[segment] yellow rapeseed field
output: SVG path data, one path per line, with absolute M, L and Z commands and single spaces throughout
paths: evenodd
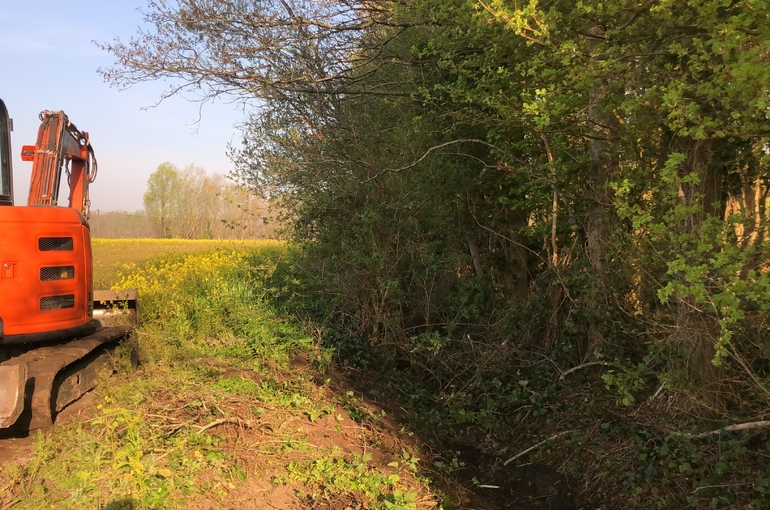
M 117 289 L 137 288 L 142 296 L 161 296 L 166 293 L 172 293 L 180 288 L 190 286 L 202 286 L 208 288 L 208 294 L 217 295 L 217 288 L 224 285 L 223 275 L 228 275 L 245 267 L 245 253 L 241 250 L 220 250 L 215 251 L 189 254 L 183 257 L 173 257 L 158 259 L 154 262 L 148 263 L 144 268 L 140 268 L 134 263 L 125 264 L 120 272 L 120 280 L 113 286 Z
M 193 240 L 171 239 L 93 239 L 94 289 L 109 289 L 118 282 L 118 273 L 127 264 L 141 264 L 147 260 L 171 253 L 207 252 L 221 248 L 227 249 L 281 247 L 286 245 L 283 241 L 271 240 Z

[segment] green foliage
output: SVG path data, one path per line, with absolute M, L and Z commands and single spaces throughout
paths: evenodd
M 175 217 L 179 214 L 177 204 L 177 196 L 180 186 L 179 170 L 169 162 L 160 164 L 147 181 L 147 190 L 144 195 L 144 207 L 151 222 L 156 223 L 161 238 L 170 237 L 171 217 Z
M 339 360 L 363 368 L 408 369 L 413 378 L 394 383 L 423 425 L 454 438 L 470 430 L 503 433 L 523 406 L 534 417 L 548 420 L 558 395 L 570 385 L 553 380 L 573 367 L 604 366 L 605 360 L 622 360 L 622 368 L 586 372 L 622 406 L 646 409 L 660 390 L 680 412 L 706 412 L 729 422 L 763 414 L 770 391 L 770 350 L 766 314 L 770 309 L 768 184 L 770 176 L 767 123 L 770 100 L 770 10 L 764 1 L 662 0 L 641 4 L 627 0 L 488 2 L 420 0 L 361 5 L 352 21 L 344 4 L 302 5 L 289 17 L 269 4 L 231 4 L 220 10 L 183 1 L 178 11 L 162 4 L 153 11 L 158 29 L 141 44 L 109 46 L 122 59 L 116 81 L 122 83 L 154 77 L 172 77 L 215 96 L 224 91 L 263 102 L 244 128 L 244 149 L 233 154 L 239 179 L 278 202 L 288 223 L 288 233 L 300 247 L 294 259 L 273 275 L 269 290 L 285 307 L 312 320 L 324 345 L 336 348 Z M 287 54 L 244 36 L 238 16 L 273 27 Z M 210 58 L 187 75 L 188 43 Z M 521 371 L 521 360 L 553 367 Z M 657 467 L 645 466 L 643 482 L 655 480 Z M 166 64 L 167 44 L 184 49 Z M 590 409 L 599 396 L 573 405 Z M 687 488 L 698 502 L 703 489 Z M 717 495 L 713 506 L 729 504 Z
M 757 478 L 747 467 L 751 454 L 746 447 L 745 439 L 715 436 L 704 445 L 698 445 L 686 436 L 676 435 L 661 437 L 642 429 L 635 429 L 634 434 L 634 449 L 621 470 L 622 485 L 633 495 L 629 503 L 629 508 L 677 508 L 697 507 L 720 508 L 761 508 L 767 499 L 765 478 L 761 475 Z M 654 485 L 664 489 L 660 495 L 650 498 L 649 491 Z M 687 487 L 686 494 L 675 491 L 678 486 Z M 746 487 L 756 485 L 758 490 L 747 492 Z
M 615 389 L 620 395 L 618 402 L 623 405 L 628 406 L 634 403 L 636 399 L 634 394 L 645 387 L 644 375 L 646 366 L 641 364 L 633 369 L 624 371 L 608 370 L 602 377 L 607 389 Z
M 165 347 L 154 349 L 153 355 L 172 356 L 179 352 L 191 354 L 208 352 L 213 348 L 232 357 L 254 360 L 255 366 L 259 366 L 259 360 L 269 358 L 283 366 L 287 364 L 290 357 L 300 351 L 310 349 L 315 342 L 305 334 L 300 326 L 279 316 L 265 298 L 265 291 L 260 283 L 271 273 L 284 251 L 281 245 L 273 245 L 256 251 L 223 248 L 207 252 L 171 255 L 150 259 L 142 268 L 128 264 L 115 288 L 137 288 L 142 299 L 142 315 L 149 323 L 146 327 L 162 337 Z M 326 355 L 318 353 L 318 361 L 323 365 Z
M 378 472 L 368 465 L 372 458 L 371 454 L 353 455 L 351 460 L 346 460 L 339 450 L 333 450 L 317 459 L 305 462 L 293 462 L 288 465 L 286 476 L 277 477 L 276 483 L 288 483 L 292 481 L 300 481 L 312 488 L 307 499 L 320 503 L 342 495 L 351 495 L 354 500 L 362 496 L 367 500 L 379 501 L 382 508 L 397 510 L 416 510 L 416 493 L 406 492 L 395 487 L 400 479 L 398 472 L 398 463 L 392 463 L 393 472 L 389 473 Z

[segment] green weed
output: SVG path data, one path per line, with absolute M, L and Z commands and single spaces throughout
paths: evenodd
M 335 448 L 314 459 L 292 462 L 286 467 L 287 475 L 276 477 L 275 482 L 285 484 L 298 480 L 309 488 L 308 499 L 317 502 L 331 501 L 341 495 L 347 496 L 355 501 L 377 501 L 382 508 L 410 510 L 417 508 L 414 502 L 416 493 L 405 492 L 397 487 L 401 479 L 396 468 L 390 473 L 379 472 L 368 463 L 373 459 L 370 454 L 359 455 L 353 454 L 351 460 L 347 460 L 340 450 Z

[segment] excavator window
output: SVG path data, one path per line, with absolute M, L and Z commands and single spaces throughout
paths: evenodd
M 0 205 L 13 205 L 11 171 L 10 136 L 10 123 L 6 107 L 0 99 Z

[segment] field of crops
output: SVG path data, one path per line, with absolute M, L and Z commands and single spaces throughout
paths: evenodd
M 98 238 L 92 240 L 94 267 L 94 289 L 106 289 L 117 283 L 118 273 L 125 264 L 140 264 L 151 258 L 170 253 L 190 253 L 215 250 L 219 248 L 236 249 L 259 249 L 284 246 L 284 242 L 272 240 L 246 240 L 242 241 L 220 240 L 149 239 L 106 239 Z
M 98 240 L 93 245 L 99 285 L 139 289 L 144 323 L 135 332 L 141 364 L 133 370 L 125 347 L 115 359 L 115 374 L 107 374 L 77 416 L 58 423 L 52 430 L 37 434 L 27 455 L 0 464 L 0 509 L 69 508 L 283 508 L 371 508 L 410 509 L 439 507 L 445 495 L 437 495 L 422 471 L 420 457 L 425 457 L 409 431 L 395 424 L 386 413 L 354 390 L 332 368 L 331 355 L 295 320 L 280 315 L 273 306 L 266 282 L 288 251 L 278 242 L 231 243 L 198 241 Z

